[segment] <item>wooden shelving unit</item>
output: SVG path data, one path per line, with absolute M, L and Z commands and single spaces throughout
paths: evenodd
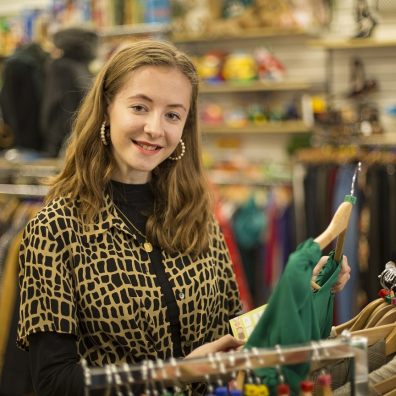
M 171 29 L 171 25 L 167 24 L 155 23 L 141 23 L 143 24 L 126 25 L 108 26 L 110 27 L 101 28 L 99 31 L 99 35 L 104 38 L 108 38 L 120 36 L 124 36 L 133 35 L 137 36 L 141 35 L 160 34 L 166 34 L 170 33 Z
M 248 125 L 244 127 L 234 127 L 224 124 L 225 125 L 215 126 L 201 125 L 201 129 L 203 134 L 238 134 L 242 135 L 251 134 L 264 134 L 295 134 L 308 133 L 311 131 L 310 127 L 301 121 L 279 121 L 277 122 L 270 122 L 260 125 Z
M 381 48 L 392 47 L 396 46 L 396 39 L 382 39 L 368 38 L 366 39 L 326 39 L 310 40 L 309 44 L 313 46 L 318 47 L 329 50 L 355 49 L 362 48 Z
M 200 92 L 204 94 L 215 93 L 213 94 L 222 93 L 252 92 L 273 91 L 284 91 L 303 90 L 307 90 L 311 88 L 311 84 L 307 82 L 300 81 L 270 81 L 266 82 L 258 81 L 250 81 L 252 82 L 239 83 L 225 82 L 209 84 L 207 83 L 201 83 L 200 88 Z
M 395 146 L 396 148 L 396 133 L 383 133 L 385 134 L 377 135 L 373 135 L 359 138 L 359 144 L 363 146 Z
M 299 36 L 310 38 L 317 36 L 316 32 L 309 32 L 301 30 L 289 29 L 277 29 L 271 28 L 265 29 L 236 30 L 232 32 L 223 32 L 216 34 L 197 35 L 189 34 L 173 34 L 171 37 L 172 41 L 176 43 L 210 42 L 214 40 L 217 42 L 241 39 L 269 38 L 284 37 L 290 36 L 294 37 Z

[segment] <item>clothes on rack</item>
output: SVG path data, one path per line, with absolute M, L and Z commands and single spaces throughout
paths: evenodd
M 396 168 L 396 164 L 376 164 L 371 166 L 367 169 L 365 193 L 369 215 L 368 236 L 367 234 L 368 259 L 366 271 L 363 275 L 362 280 L 362 285 L 367 294 L 368 302 L 376 298 L 378 289 L 378 282 L 377 275 L 382 271 L 382 266 L 396 254 Z
M 396 318 L 396 304 L 394 306 L 396 285 L 396 271 L 393 263 L 388 263 L 385 268 L 377 278 L 377 287 L 383 287 L 378 293 L 381 297 L 374 300 L 368 304 L 352 319 L 344 323 L 333 328 L 332 335 L 338 335 L 345 330 L 349 330 L 352 336 L 366 337 L 368 345 L 367 364 L 369 375 L 370 395 L 378 395 L 386 394 L 390 389 L 394 389 L 396 385 L 396 362 L 395 358 L 396 350 L 396 330 L 394 325 Z M 351 392 L 350 379 L 351 369 L 350 362 L 345 360 L 333 362 L 335 364 L 326 364 L 325 369 L 332 373 L 333 379 L 332 385 L 336 395 L 349 395 Z
M 239 290 L 242 306 L 244 311 L 248 311 L 253 309 L 253 304 L 252 297 L 247 281 L 245 272 L 241 258 L 234 236 L 229 219 L 222 213 L 220 201 L 216 206 L 216 217 L 218 221 L 225 239 L 231 258 L 233 265 L 235 275 Z
M 358 177 L 359 182 L 356 191 L 358 198 L 356 208 L 352 213 L 344 245 L 344 253 L 348 256 L 351 267 L 351 279 L 341 293 L 336 297 L 335 308 L 335 323 L 343 323 L 354 316 L 360 308 L 358 301 L 362 301 L 362 294 L 368 302 L 375 298 L 378 289 L 376 276 L 380 271 L 379 267 L 386 261 L 394 256 L 396 249 L 396 223 L 392 219 L 396 219 L 396 178 L 395 165 L 390 157 L 383 155 L 377 163 L 370 157 L 364 162 L 366 157 L 362 157 L 363 172 Z M 329 216 L 328 209 L 336 207 L 350 191 L 351 185 L 351 176 L 355 168 L 354 162 L 345 162 L 340 164 L 330 159 L 320 161 L 314 158 L 311 162 L 306 159 L 299 166 L 294 185 L 304 186 L 304 194 L 295 196 L 296 212 L 302 205 L 301 201 L 305 202 L 303 219 L 306 223 L 306 228 L 299 229 L 297 236 L 298 240 L 302 240 L 310 235 L 314 235 L 321 229 Z M 385 161 L 380 163 L 381 158 Z
M 5 61 L 2 76 L 3 85 L 0 94 L 0 102 L 1 110 L 4 121 L 11 129 L 13 136 L 13 142 L 12 147 L 31 150 L 39 152 L 43 147 L 43 136 L 40 124 L 40 117 L 42 106 L 45 76 L 44 69 L 48 56 L 38 43 L 32 43 L 21 47 Z
M 46 77 L 44 89 L 43 109 L 41 115 L 41 123 L 44 134 L 44 148 L 50 157 L 57 157 L 65 140 L 70 134 L 74 114 L 77 110 L 92 80 L 92 74 L 89 68 L 89 64 L 95 58 L 98 45 L 98 37 L 95 32 L 80 28 L 73 27 L 61 30 L 55 33 L 54 38 L 54 43 L 57 48 L 62 51 L 62 56 L 49 62 L 46 69 Z
M 0 395 L 12 395 L 21 396 L 32 392 L 32 384 L 31 380 L 28 360 L 28 356 L 17 348 L 15 343 L 19 308 L 18 263 L 18 256 L 19 248 L 22 238 L 22 231 L 29 220 L 41 207 L 41 203 L 20 200 L 14 197 L 10 197 L 0 205 L 0 209 L 3 215 L 0 222 L 2 231 L 0 235 L 0 336 Z
M 268 299 L 282 272 L 288 256 L 293 251 L 295 238 L 294 231 L 294 213 L 291 186 L 287 185 L 247 186 L 230 185 L 223 186 L 219 194 L 217 214 L 229 224 L 232 235 L 232 239 L 235 243 L 238 254 L 237 260 L 241 260 L 242 265 L 253 307 L 263 305 Z

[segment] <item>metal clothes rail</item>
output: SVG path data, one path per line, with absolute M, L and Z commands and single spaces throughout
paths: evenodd
M 0 194 L 4 194 L 17 196 L 28 197 L 44 197 L 47 193 L 49 187 L 38 185 L 15 184 L 0 184 Z
M 206 382 L 212 377 L 217 378 L 221 375 L 238 371 L 266 367 L 275 367 L 281 365 L 308 362 L 316 363 L 340 359 L 350 358 L 352 362 L 352 368 L 353 377 L 351 383 L 352 396 L 366 396 L 368 392 L 367 341 L 365 337 L 351 337 L 347 335 L 331 340 L 317 341 L 306 344 L 289 347 L 283 347 L 259 349 L 255 348 L 248 350 L 219 353 L 200 358 L 146 361 L 138 365 L 107 365 L 102 368 L 89 368 L 84 360 L 83 363 L 86 392 L 89 396 L 89 391 L 95 389 L 116 389 L 118 395 L 123 395 L 122 390 L 126 391 L 126 395 L 132 394 L 130 389 L 133 384 L 147 384 L 147 389 L 153 383 L 172 384 L 198 382 L 202 381 Z

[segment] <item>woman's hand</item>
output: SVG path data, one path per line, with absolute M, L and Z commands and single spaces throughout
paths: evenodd
M 350 278 L 350 274 L 351 270 L 350 266 L 349 266 L 347 257 L 344 254 L 341 264 L 341 268 L 337 281 L 333 287 L 332 290 L 334 292 L 340 292 L 344 287 Z M 328 260 L 328 256 L 322 256 L 321 258 L 316 265 L 313 270 L 313 281 L 316 281 L 316 278 L 319 273 Z
M 218 352 L 226 352 L 230 350 L 234 350 L 242 346 L 243 346 L 244 342 L 237 339 L 229 334 L 228 334 L 212 342 L 207 343 L 197 348 L 190 353 L 186 358 L 193 358 L 205 356 Z

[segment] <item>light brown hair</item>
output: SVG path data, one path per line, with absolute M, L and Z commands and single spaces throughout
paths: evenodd
M 99 72 L 90 90 L 84 99 L 74 122 L 65 157 L 65 165 L 61 173 L 53 179 L 51 188 L 47 197 L 47 202 L 61 196 L 69 196 L 73 199 L 79 199 L 81 203 L 81 215 L 87 221 L 93 221 L 104 202 L 104 193 L 109 183 L 114 164 L 110 146 L 103 146 L 100 137 L 100 127 L 105 118 L 107 108 L 124 84 L 130 72 L 144 66 L 165 66 L 175 68 L 183 73 L 191 82 L 192 90 L 190 109 L 182 135 L 186 148 L 185 154 L 180 161 L 165 160 L 154 170 L 151 182 L 155 197 L 154 212 L 147 221 L 146 232 L 148 239 L 170 252 L 177 252 L 197 254 L 205 250 L 208 246 L 209 225 L 211 216 L 211 208 L 206 179 L 204 175 L 201 157 L 201 143 L 197 123 L 198 76 L 195 68 L 189 57 L 169 43 L 151 40 L 145 40 L 136 42 L 114 54 Z M 178 155 L 179 146 L 173 155 Z

